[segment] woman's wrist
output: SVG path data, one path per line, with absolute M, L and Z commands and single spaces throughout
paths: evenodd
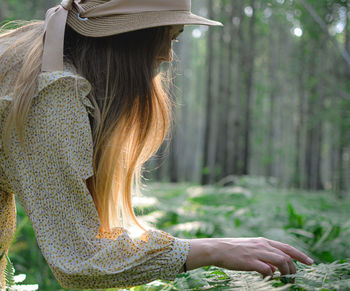
M 216 265 L 216 256 L 215 245 L 216 239 L 212 239 L 208 238 L 210 239 L 191 239 L 190 242 L 190 249 L 186 262 L 186 266 L 187 270 L 192 270 L 200 267 L 212 265 Z

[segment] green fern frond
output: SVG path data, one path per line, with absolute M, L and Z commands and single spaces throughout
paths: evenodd
M 256 273 L 248 272 L 241 272 L 224 270 L 220 270 L 220 277 L 216 277 L 216 282 L 219 282 L 221 276 L 222 283 L 225 283 L 225 288 L 221 290 L 236 290 L 253 291 L 257 290 L 266 291 L 275 291 L 286 290 L 292 285 L 286 285 L 275 287 L 275 281 L 271 280 L 267 277 L 263 280 L 260 275 Z M 210 274 L 217 274 L 217 271 L 215 271 Z M 223 276 L 223 272 L 227 277 Z M 210 268 L 213 269 L 215 268 Z
M 350 261 L 342 263 L 338 261 L 328 264 L 322 264 L 310 266 L 306 266 L 298 263 L 298 272 L 294 275 L 290 275 L 285 277 L 295 278 L 295 282 L 294 286 L 300 288 L 310 291 L 327 290 L 350 290 Z
M 224 291 L 228 290 L 247 291 L 272 291 L 287 290 L 292 284 L 283 284 L 275 281 L 268 278 L 262 279 L 259 274 L 250 272 L 240 272 L 227 270 L 212 266 L 193 270 L 189 273 L 179 275 L 175 283 L 176 290 L 207 290 Z
M 7 262 L 5 270 L 5 278 L 6 286 L 9 287 L 14 286 L 15 284 L 14 276 L 15 274 L 15 270 L 13 265 L 10 259 L 7 255 L 5 255 Z
M 236 278 L 231 281 L 230 286 L 238 290 L 263 290 L 261 291 L 267 290 L 265 291 L 272 290 L 286 290 L 292 285 L 286 285 L 278 287 L 274 287 L 274 281 L 269 280 L 269 278 L 261 279 L 261 277 L 250 273 L 240 273 L 242 274 L 237 274 Z

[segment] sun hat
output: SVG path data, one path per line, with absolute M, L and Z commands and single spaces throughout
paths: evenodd
M 196 15 L 191 12 L 191 0 L 84 0 L 63 0 L 59 5 L 52 8 L 47 11 L 45 19 L 45 32 L 44 49 L 42 67 L 42 71 L 50 71 L 63 70 L 63 50 L 65 26 L 67 24 L 78 33 L 90 37 L 104 37 L 147 28 L 170 25 L 194 25 L 223 26 L 220 22 L 215 21 Z

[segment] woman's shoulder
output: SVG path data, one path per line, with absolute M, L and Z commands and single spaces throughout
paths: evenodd
M 54 96 L 61 93 L 61 92 L 65 91 L 65 95 L 78 95 L 85 106 L 93 110 L 94 107 L 88 97 L 88 95 L 91 90 L 91 85 L 89 81 L 85 78 L 77 73 L 75 68 L 70 62 L 64 62 L 64 71 L 45 72 L 41 72 L 38 77 L 37 95 L 40 96 L 40 94 L 48 94 Z
M 73 93 L 71 94 L 78 94 L 83 97 L 87 96 L 91 90 L 91 85 L 89 81 L 85 78 L 77 73 L 75 67 L 70 62 L 65 62 L 63 71 L 46 72 L 42 72 L 38 75 L 36 96 L 40 94 L 39 93 L 48 88 L 48 93 L 55 93 L 55 91 L 64 89 Z M 16 80 L 18 72 L 8 72 L 5 77 L 2 78 L 0 84 L 0 101 L 11 101 L 13 98 L 13 92 L 7 87 L 14 87 Z M 3 49 L 3 45 L 0 45 L 0 54 Z M 0 73 L 2 72 L 1 67 L 4 66 L 0 66 Z
M 51 90 L 60 90 L 64 88 L 70 89 L 73 93 L 77 91 L 73 89 L 78 89 L 80 94 L 84 95 L 88 95 L 91 89 L 91 85 L 89 81 L 85 78 L 77 73 L 75 67 L 71 63 L 65 62 L 63 71 L 43 72 L 40 73 L 38 79 L 38 93 L 46 88 L 50 87 Z

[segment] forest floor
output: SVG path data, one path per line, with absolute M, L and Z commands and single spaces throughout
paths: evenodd
M 309 267 L 302 264 L 297 264 L 298 272 L 293 278 L 280 277 L 277 271 L 273 280 L 263 280 L 258 273 L 235 272 L 213 267 L 200 268 L 178 276 L 175 282 L 156 281 L 150 284 L 129 289 L 134 291 L 147 290 L 350 290 L 350 213 L 350 195 L 339 201 L 333 193 L 278 189 L 265 182 L 263 179 L 245 178 L 237 180 L 233 186 L 202 186 L 187 184 L 177 184 L 155 183 L 149 185 L 144 197 L 136 198 L 136 212 L 153 227 L 168 232 L 177 237 L 184 238 L 227 237 L 252 237 L 261 236 L 290 244 L 309 255 L 315 260 L 315 264 Z M 28 221 L 24 217 L 23 210 L 19 208 L 19 224 L 22 231 L 11 249 L 10 256 L 14 262 L 17 273 L 26 273 L 28 283 L 40 284 L 39 290 L 61 290 L 40 255 Z

